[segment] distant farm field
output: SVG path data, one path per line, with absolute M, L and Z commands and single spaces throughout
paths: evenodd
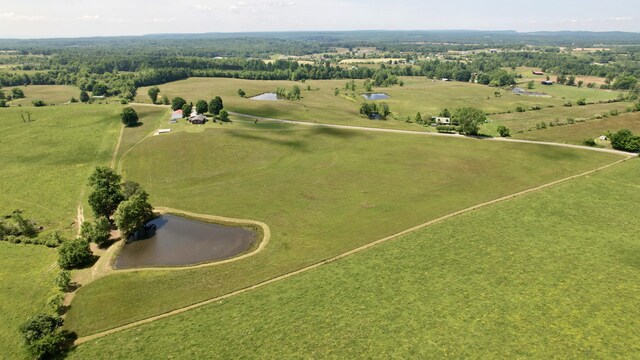
M 594 139 L 602 135 L 605 135 L 608 131 L 615 132 L 621 129 L 630 129 L 636 134 L 640 134 L 640 113 L 625 113 L 617 116 L 611 116 L 605 119 L 592 120 L 587 122 L 564 126 L 548 127 L 548 129 L 532 131 L 514 135 L 514 138 L 532 140 L 556 142 L 562 142 L 582 145 L 585 140 L 590 139 Z
M 566 358 L 635 358 L 640 351 L 640 306 L 640 244 L 637 205 L 640 201 L 640 167 L 636 158 L 601 172 L 448 220 L 323 267 L 202 308 L 118 333 L 79 346 L 71 355 L 71 359 L 106 357 L 113 359 L 183 358 Z
M 617 98 L 617 93 L 593 89 L 582 89 L 558 86 L 548 91 L 553 97 L 546 98 L 514 95 L 510 90 L 492 88 L 484 85 L 456 82 L 446 82 L 418 77 L 403 77 L 404 86 L 395 86 L 384 88 L 374 88 L 372 92 L 382 92 L 391 96 L 383 102 L 388 103 L 393 115 L 384 121 L 372 121 L 362 117 L 358 113 L 360 105 L 365 100 L 359 95 L 365 92 L 362 81 L 356 81 L 357 90 L 353 93 L 344 89 L 347 80 L 309 80 L 305 82 L 245 80 L 220 78 L 193 78 L 160 85 L 161 94 L 170 98 L 180 96 L 194 103 L 199 99 L 209 100 L 215 96 L 222 96 L 226 110 L 258 116 L 321 123 L 329 123 L 373 127 L 407 129 L 419 131 L 432 131 L 432 129 L 406 122 L 406 118 L 413 120 L 418 111 L 424 117 L 437 115 L 445 108 L 452 110 L 459 107 L 471 106 L 480 108 L 490 114 L 510 111 L 514 112 L 518 106 L 528 109 L 535 105 L 559 107 L 570 99 L 574 104 L 581 96 L 595 102 Z M 256 101 L 248 98 L 267 92 L 273 92 L 279 87 L 290 89 L 294 84 L 302 88 L 302 99 L 298 101 Z M 150 102 L 147 93 L 148 88 L 140 88 L 136 100 L 142 102 Z M 242 89 L 247 93 L 246 98 L 238 97 L 237 89 Z M 335 89 L 339 89 L 339 93 L 335 96 Z
M 79 289 L 67 318 L 68 327 L 84 335 L 164 312 L 241 288 L 308 265 L 460 209 L 597 167 L 620 159 L 615 155 L 540 145 L 487 142 L 482 140 L 338 130 L 324 127 L 311 128 L 284 124 L 235 122 L 231 124 L 198 126 L 180 125 L 172 133 L 146 138 L 121 159 L 124 179 L 140 182 L 149 193 L 154 206 L 167 206 L 199 213 L 263 221 L 271 227 L 272 236 L 269 245 L 256 256 L 228 264 L 188 270 L 115 273 Z
M 19 326 L 30 316 L 38 312 L 49 311 L 46 302 L 52 288 L 54 288 L 54 279 L 57 273 L 57 254 L 55 250 L 43 246 L 14 244 L 0 242 L 0 283 L 2 287 L 0 298 L 0 343 L 1 359 L 25 359 L 29 358 L 23 346 L 23 342 L 18 331 Z
M 48 105 L 54 104 L 55 105 L 63 104 L 69 102 L 72 97 L 79 99 L 80 89 L 74 86 L 66 85 L 31 85 L 27 86 L 19 86 L 18 88 L 22 89 L 25 95 L 25 98 L 13 100 L 8 104 L 14 106 L 20 105 L 25 106 L 31 106 L 33 100 L 43 100 Z M 10 89 L 4 89 L 7 96 L 10 92 Z
M 611 112 L 622 113 L 632 104 L 628 102 L 617 102 L 615 103 L 595 104 L 583 106 L 575 106 L 570 107 L 560 106 L 556 106 L 552 108 L 543 108 L 540 110 L 531 110 L 527 108 L 525 112 L 513 112 L 500 114 L 488 115 L 489 122 L 483 128 L 483 132 L 492 135 L 498 135 L 495 129 L 498 125 L 503 125 L 509 128 L 513 134 L 522 131 L 535 130 L 537 125 L 543 123 L 547 126 L 552 126 L 557 123 L 567 123 L 570 119 L 577 120 L 590 120 L 597 116 L 608 116 Z

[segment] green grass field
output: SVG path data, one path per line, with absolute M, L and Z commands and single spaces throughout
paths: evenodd
M 532 140 L 569 143 L 582 145 L 585 139 L 594 139 L 602 135 L 605 135 L 608 130 L 614 132 L 626 128 L 632 130 L 635 134 L 640 134 L 640 113 L 626 113 L 616 116 L 611 116 L 605 119 L 592 120 L 587 122 L 564 126 L 548 127 L 547 129 L 530 131 L 519 134 L 514 134 L 514 138 Z
M 527 111 L 522 113 L 514 112 L 502 114 L 498 114 L 487 116 L 490 122 L 484 125 L 481 132 L 496 136 L 498 135 L 496 129 L 497 125 L 503 125 L 509 128 L 512 134 L 522 131 L 527 131 L 530 129 L 536 129 L 536 124 L 543 122 L 548 125 L 550 121 L 555 124 L 556 120 L 562 122 L 567 122 L 568 117 L 575 120 L 584 119 L 590 119 L 598 115 L 607 115 L 612 111 L 617 111 L 622 114 L 631 103 L 625 102 L 616 102 L 616 103 L 566 107 L 562 106 L 556 106 L 552 108 L 545 108 L 535 111 Z
M 364 90 L 363 81 L 357 81 L 356 99 L 351 98 L 344 88 L 347 80 L 310 80 L 305 82 L 244 80 L 219 78 L 192 78 L 158 86 L 169 98 L 180 96 L 195 103 L 198 99 L 208 100 L 216 96 L 222 96 L 227 110 L 251 115 L 323 123 L 343 124 L 370 127 L 395 128 L 423 131 L 432 131 L 432 129 L 405 122 L 403 117 L 408 116 L 413 120 L 418 111 L 424 116 L 436 115 L 445 108 L 452 110 L 458 107 L 470 106 L 480 108 L 489 113 L 513 111 L 519 106 L 527 108 L 536 105 L 560 107 L 568 98 L 574 102 L 580 97 L 584 97 L 591 101 L 615 99 L 619 94 L 600 90 L 569 87 L 553 89 L 551 98 L 544 98 L 513 95 L 509 90 L 493 88 L 477 84 L 435 81 L 418 77 L 403 77 L 404 86 L 395 86 L 387 88 L 375 88 L 373 92 L 384 92 L 392 97 L 386 100 L 395 118 L 390 117 L 385 121 L 372 121 L 361 117 L 358 113 L 360 103 L 364 102 L 360 95 Z M 255 101 L 247 98 L 263 93 L 275 91 L 278 87 L 291 88 L 294 84 L 302 88 L 302 99 L 298 101 Z M 148 88 L 141 88 L 138 92 L 137 101 L 150 103 L 147 93 Z M 246 98 L 240 98 L 236 93 L 240 87 L 247 93 Z M 341 89 L 338 96 L 333 95 L 335 87 Z M 493 94 L 499 90 L 502 95 L 498 98 Z M 312 90 L 306 90 L 308 85 Z
M 98 165 L 109 165 L 119 133 L 121 124 L 118 116 L 122 105 L 77 105 L 21 109 L 32 113 L 33 122 L 23 123 L 19 115 L 20 108 L 0 109 L 0 162 L 3 166 L 0 176 L 0 214 L 6 214 L 15 209 L 23 209 L 28 217 L 33 218 L 47 230 L 55 230 L 71 233 L 76 220 L 76 208 L 80 199 L 85 199 L 88 192 L 81 196 L 81 191 L 94 167 Z M 136 108 L 142 121 L 156 126 L 160 114 L 164 114 L 166 110 L 140 106 Z M 149 128 L 142 126 L 138 128 L 126 129 L 121 148 L 126 149 L 130 141 L 136 141 L 137 133 Z M 93 216 L 85 203 L 85 217 Z
M 28 355 L 23 347 L 22 339 L 18 331 L 19 326 L 30 316 L 41 311 L 50 311 L 46 305 L 49 293 L 54 286 L 54 279 L 57 273 L 57 254 L 55 250 L 43 246 L 11 244 L 4 242 L 0 242 L 0 283 L 2 287 L 0 294 L 0 340 L 0 359 L 27 359 Z
M 69 102 L 72 96 L 79 100 L 80 89 L 74 86 L 66 85 L 30 85 L 28 86 L 21 86 L 17 87 L 24 90 L 25 98 L 21 99 L 17 99 L 9 102 L 9 105 L 14 106 L 22 105 L 23 106 L 31 106 L 33 100 L 44 100 L 47 105 L 55 104 L 56 105 L 63 104 Z M 9 93 L 11 89 L 5 89 L 5 93 Z
M 271 227 L 272 239 L 264 251 L 248 259 L 223 265 L 183 271 L 159 271 L 116 273 L 81 288 L 67 316 L 68 327 L 84 335 L 163 312 L 232 291 L 299 268 L 460 209 L 612 162 L 620 157 L 614 155 L 536 145 L 487 142 L 481 140 L 360 132 L 277 124 L 236 123 L 223 125 L 187 126 L 182 124 L 172 133 L 148 138 L 136 146 L 123 160 L 122 172 L 125 179 L 140 182 L 151 195 L 154 206 L 167 206 L 194 212 L 263 221 Z
M 524 358 L 635 358 L 640 351 L 640 306 L 640 244 L 637 205 L 640 200 L 640 167 L 636 158 L 625 163 L 593 175 L 451 219 L 307 273 L 195 310 L 83 344 L 71 354 L 70 359 L 102 358 L 121 359 L 179 358 Z
M 108 164 L 116 143 L 120 125 L 118 114 L 120 106 L 102 105 L 71 105 L 29 109 L 35 122 L 23 123 L 19 116 L 19 108 L 0 109 L 0 163 L 4 164 L 0 177 L 0 213 L 4 214 L 18 208 L 26 211 L 27 216 L 34 219 L 48 230 L 71 231 L 76 218 L 76 207 L 81 197 L 81 191 L 94 166 Z

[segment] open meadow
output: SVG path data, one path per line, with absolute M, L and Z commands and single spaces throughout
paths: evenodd
M 0 283 L 2 287 L 0 294 L 0 346 L 0 359 L 27 359 L 28 356 L 22 345 L 22 340 L 18 332 L 18 327 L 30 316 L 37 312 L 47 310 L 46 300 L 54 287 L 54 279 L 58 271 L 56 251 L 47 247 L 34 245 L 11 244 L 4 242 L 0 242 Z
M 510 111 L 514 113 L 518 106 L 528 109 L 537 105 L 544 107 L 553 106 L 559 109 L 568 99 L 574 103 L 581 97 L 593 102 L 615 99 L 619 93 L 600 90 L 557 86 L 549 91 L 552 97 L 539 97 L 515 95 L 509 90 L 493 88 L 484 85 L 456 82 L 446 82 L 418 77 L 402 77 L 405 86 L 395 86 L 383 88 L 374 88 L 373 92 L 387 93 L 391 98 L 384 100 L 390 107 L 393 115 L 382 121 L 367 120 L 358 113 L 360 105 L 365 100 L 359 95 L 365 92 L 362 80 L 356 81 L 356 93 L 344 90 L 347 80 L 309 80 L 304 83 L 287 81 L 267 81 L 214 78 L 193 78 L 160 85 L 161 95 L 165 95 L 169 98 L 180 96 L 193 103 L 200 99 L 209 100 L 216 96 L 222 96 L 226 110 L 256 116 L 312 122 L 374 127 L 404 129 L 420 131 L 434 131 L 430 128 L 404 121 L 408 116 L 412 121 L 418 111 L 425 117 L 438 115 L 445 108 L 451 110 L 466 106 L 477 107 L 490 114 Z M 274 92 L 278 87 L 290 89 L 294 84 L 302 88 L 302 99 L 298 101 L 259 101 L 248 99 L 253 96 L 268 92 Z M 135 101 L 149 103 L 147 94 L 148 88 L 140 88 Z M 243 89 L 247 94 L 245 98 L 238 97 L 237 89 Z M 577 113 L 574 117 L 580 117 L 580 110 L 573 106 Z M 606 109 L 612 109 L 621 106 L 613 104 Z M 335 88 L 340 89 L 339 95 L 335 95 Z M 565 112 L 569 114 L 573 111 L 569 108 Z
M 582 123 L 577 123 L 572 125 L 549 127 L 547 129 L 530 131 L 519 134 L 514 134 L 514 138 L 519 139 L 567 143 L 582 145 L 586 139 L 595 139 L 602 135 L 605 135 L 608 131 L 615 132 L 621 129 L 629 129 L 636 134 L 640 134 L 640 113 L 635 113 L 626 113 L 615 116 L 611 116 L 605 119 L 600 119 L 592 120 Z M 605 144 L 610 147 L 608 143 Z
M 72 97 L 79 99 L 80 89 L 74 86 L 66 85 L 30 85 L 28 86 L 19 86 L 18 88 L 23 90 L 25 98 L 12 100 L 8 105 L 15 106 L 30 106 L 34 100 L 43 100 L 48 105 L 58 105 L 68 103 Z M 10 93 L 10 89 L 4 89 L 6 94 Z
M 619 160 L 620 156 L 551 146 L 482 141 L 476 139 L 339 130 L 330 128 L 236 121 L 230 124 L 172 125 L 175 131 L 164 135 L 149 137 L 132 148 L 121 160 L 123 179 L 140 182 L 149 193 L 153 206 L 165 206 L 197 213 L 256 220 L 268 223 L 272 235 L 268 246 L 255 256 L 226 264 L 186 270 L 117 272 L 80 288 L 67 316 L 67 326 L 82 336 L 161 313 L 236 290 L 306 266 L 444 215 L 477 204 L 601 166 Z
M 636 212 L 640 197 L 640 167 L 636 158 L 627 162 L 591 175 L 445 221 L 312 271 L 194 310 L 82 344 L 71 354 L 70 359 L 104 358 L 117 359 L 190 358 L 458 358 L 633 358 L 640 352 L 639 318 L 640 282 L 640 223 Z M 154 297 L 150 295 L 141 302 L 151 301 Z

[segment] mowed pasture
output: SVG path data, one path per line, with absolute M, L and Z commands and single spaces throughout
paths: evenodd
M 106 357 L 113 359 L 183 358 L 577 358 L 634 358 L 640 351 L 639 319 L 640 279 L 640 227 L 636 207 L 640 200 L 640 167 L 636 158 L 598 173 L 454 218 L 320 268 L 217 303 L 92 341 L 79 346 L 71 355 L 71 359 Z
M 79 99 L 80 89 L 74 86 L 68 85 L 30 85 L 28 86 L 22 86 L 16 87 L 23 90 L 26 98 L 12 100 L 9 104 L 11 106 L 31 106 L 33 100 L 43 100 L 48 105 L 57 105 L 69 102 L 72 97 Z M 11 89 L 6 87 L 5 94 L 10 94 Z
M 76 221 L 76 209 L 88 177 L 95 166 L 107 164 L 116 144 L 120 126 L 119 111 L 122 106 L 102 105 L 78 105 L 22 109 L 31 112 L 33 121 L 24 123 L 19 115 L 20 109 L 13 107 L 0 110 L 0 133 L 2 137 L 0 144 L 0 163 L 4 164 L 0 177 L 0 213 L 5 214 L 15 209 L 23 209 L 27 217 L 34 219 L 48 230 L 71 231 Z
M 547 98 L 514 95 L 510 90 L 499 89 L 477 84 L 457 82 L 446 82 L 418 77 L 402 77 L 405 86 L 395 86 L 384 88 L 374 88 L 372 92 L 384 92 L 392 97 L 383 101 L 390 105 L 392 115 L 386 121 L 373 121 L 365 118 L 358 114 L 360 104 L 365 100 L 359 95 L 365 92 L 363 81 L 356 81 L 356 98 L 350 96 L 351 92 L 343 90 L 348 80 L 309 80 L 305 82 L 244 80 L 220 78 L 193 78 L 160 85 L 161 94 L 170 98 L 180 96 L 194 103 L 199 99 L 209 100 L 215 96 L 222 96 L 226 110 L 256 116 L 313 122 L 388 128 L 407 129 L 421 131 L 432 131 L 432 129 L 405 122 L 407 116 L 412 120 L 418 111 L 424 116 L 435 116 L 446 108 L 450 110 L 464 106 L 478 107 L 490 114 L 510 111 L 514 112 L 518 106 L 528 109 L 535 105 L 560 107 L 567 99 L 575 103 L 579 98 L 584 97 L 591 101 L 616 99 L 619 94 L 600 90 L 571 88 L 554 90 L 553 97 Z M 275 90 L 280 87 L 289 89 L 294 85 L 298 85 L 302 90 L 302 99 L 298 101 L 258 101 L 249 99 L 250 97 Z M 140 88 L 136 100 L 140 102 L 151 102 L 146 94 L 149 88 Z M 237 89 L 243 89 L 247 94 L 245 98 L 238 97 Z M 336 96 L 334 92 L 337 87 L 341 92 Z M 500 93 L 499 97 L 494 96 L 496 91 Z
M 4 242 L 0 242 L 0 282 L 2 286 L 0 293 L 0 321 L 2 325 L 0 329 L 0 357 L 4 359 L 25 359 L 29 357 L 23 346 L 23 341 L 18 331 L 19 326 L 30 316 L 38 312 L 49 311 L 46 305 L 48 296 L 54 287 L 54 279 L 58 271 L 57 262 L 57 254 L 55 250 L 42 246 L 31 245 L 11 244 Z
M 514 138 L 532 140 L 568 143 L 582 145 L 586 139 L 594 139 L 610 131 L 615 132 L 621 129 L 629 129 L 636 134 L 640 134 L 640 113 L 627 113 L 616 116 L 611 116 L 605 119 L 592 120 L 587 122 L 564 126 L 549 127 L 546 129 L 514 134 Z M 610 147 L 608 141 L 605 146 Z
M 81 335 L 86 335 L 161 313 L 236 290 L 300 268 L 458 210 L 597 167 L 618 160 L 619 156 L 580 150 L 538 145 L 491 142 L 474 139 L 350 131 L 319 127 L 312 128 L 285 124 L 236 122 L 231 124 L 202 127 L 177 127 L 175 132 L 145 139 L 132 149 L 122 160 L 122 173 L 125 179 L 139 182 L 150 193 L 152 205 L 170 207 L 198 213 L 263 221 L 269 225 L 272 235 L 268 246 L 255 256 L 228 264 L 178 271 L 143 271 L 112 274 L 80 288 L 67 316 L 67 326 Z M 185 130 L 196 128 L 203 130 L 193 133 Z
M 17 209 L 23 209 L 27 217 L 34 219 L 48 231 L 55 230 L 72 234 L 76 223 L 78 202 L 85 200 L 88 193 L 86 189 L 87 178 L 97 165 L 109 165 L 120 132 L 121 124 L 119 116 L 122 105 L 75 105 L 35 108 L 12 108 L 0 109 L 0 161 L 3 165 L 0 175 L 0 214 L 5 214 Z M 142 122 L 151 122 L 148 118 L 157 119 L 156 112 L 166 110 L 140 106 L 136 107 Z M 33 121 L 24 123 L 19 114 L 21 110 L 31 112 Z M 85 215 L 88 219 L 93 215 L 85 202 Z M 126 129 L 125 135 L 131 131 L 135 132 L 137 129 Z

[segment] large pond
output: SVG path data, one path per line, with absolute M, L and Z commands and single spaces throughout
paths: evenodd
M 264 93 L 250 98 L 251 100 L 268 101 L 276 101 L 281 100 L 280 96 L 279 96 L 275 93 Z
M 117 269 L 165 266 L 183 266 L 231 258 L 248 250 L 256 240 L 256 234 L 248 229 L 208 223 L 168 214 L 158 217 L 147 224 L 156 226 L 155 234 L 147 239 L 131 241 L 125 244 L 115 262 L 113 266 Z
M 361 96 L 367 100 L 373 100 L 371 101 L 378 100 L 382 100 L 390 98 L 390 96 L 384 93 L 366 93 Z

